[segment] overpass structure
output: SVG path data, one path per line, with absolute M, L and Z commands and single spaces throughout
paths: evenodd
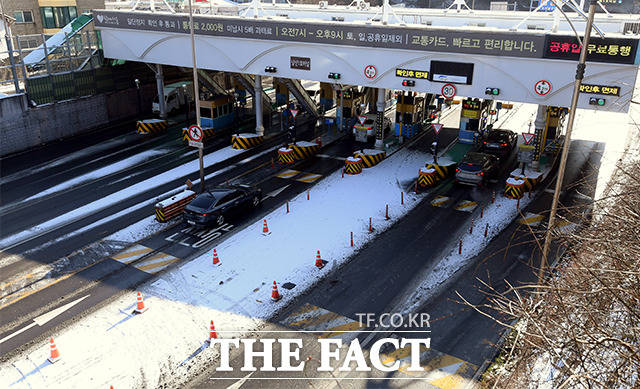
M 349 22 L 332 22 L 323 20 L 209 15 L 194 16 L 198 67 L 229 72 L 328 82 L 351 85 L 442 94 L 444 85 L 452 85 L 457 95 L 483 98 L 488 87 L 499 89 L 498 99 L 555 106 L 569 106 L 580 45 L 573 33 L 520 30 L 515 31 L 485 27 L 436 27 L 421 25 L 355 21 Z M 184 14 L 132 11 L 115 11 L 99 10 L 94 13 L 96 27 L 101 31 L 105 57 L 187 67 L 192 66 L 188 16 Z M 578 107 L 583 108 L 625 112 L 628 108 L 638 69 L 638 37 L 607 32 L 605 37 L 593 37 L 589 45 L 588 63 L 584 83 L 599 87 L 587 89 L 580 97 Z M 589 105 L 589 96 L 606 95 L 606 103 L 601 106 Z

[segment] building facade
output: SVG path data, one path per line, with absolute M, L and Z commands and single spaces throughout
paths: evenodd
M 50 34 L 54 34 L 80 14 L 89 12 L 93 9 L 99 9 L 104 8 L 105 0 L 0 0 L 4 13 L 15 18 L 12 28 L 12 35 Z

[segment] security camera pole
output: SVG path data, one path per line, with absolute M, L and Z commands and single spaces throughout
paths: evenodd
M 597 0 L 590 0 L 587 20 L 579 60 L 577 67 L 573 92 L 566 133 L 556 182 L 550 216 L 546 232 L 538 278 L 538 284 L 541 285 L 544 279 L 545 272 L 548 261 L 548 256 L 551 239 L 551 234 L 554 226 L 561 189 L 571 140 L 571 133 L 574 122 L 580 87 L 582 81 L 584 77 L 587 49 L 593 24 L 595 11 L 597 4 Z
M 190 32 L 192 51 L 194 93 L 196 116 L 196 124 L 201 128 L 200 104 L 199 99 L 199 92 L 198 77 L 196 59 L 195 47 L 194 28 L 192 6 L 192 0 L 189 0 L 189 16 Z M 201 193 L 205 191 L 205 183 L 203 159 L 203 147 L 198 147 L 200 173 Z

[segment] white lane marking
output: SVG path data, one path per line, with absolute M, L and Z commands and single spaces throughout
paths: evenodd
M 37 317 L 33 319 L 33 323 L 9 335 L 2 339 L 0 339 L 0 344 L 37 325 L 42 326 L 48 322 L 74 306 L 79 303 L 91 295 L 87 295 L 76 300 L 66 304 L 49 312 Z

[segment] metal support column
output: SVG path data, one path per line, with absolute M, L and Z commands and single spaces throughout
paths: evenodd
M 264 135 L 264 130 L 262 112 L 262 80 L 260 75 L 255 75 L 254 92 L 254 101 L 256 120 L 256 134 L 260 136 Z
M 159 104 L 160 118 L 163 119 L 167 119 L 166 104 L 164 97 L 164 87 L 163 70 L 161 64 L 156 64 L 156 69 L 155 73 L 157 86 L 158 100 Z
M 587 50 L 590 38 L 596 8 L 597 4 L 597 0 L 590 0 L 589 5 L 589 10 L 579 60 L 577 66 L 574 85 L 569 113 L 568 123 L 555 185 L 553 199 L 542 252 L 542 257 L 538 277 L 538 284 L 542 284 L 544 281 L 552 236 L 552 232 L 555 226 L 555 219 L 559 201 L 559 197 L 561 192 L 571 139 L 571 135 L 573 127 L 580 91 L 580 86 L 584 76 L 586 66 Z
M 538 105 L 538 107 L 535 121 L 534 122 L 535 135 L 534 140 L 536 148 L 534 152 L 534 159 L 531 165 L 532 169 L 539 169 L 539 164 L 540 156 L 544 148 L 543 141 L 543 134 L 545 130 L 546 126 L 547 114 L 547 105 Z
M 378 88 L 377 93 L 377 106 L 376 125 L 375 144 L 375 148 L 381 150 L 384 148 L 384 142 L 383 144 L 384 136 L 384 116 L 386 107 L 385 94 L 386 89 L 382 88 Z

